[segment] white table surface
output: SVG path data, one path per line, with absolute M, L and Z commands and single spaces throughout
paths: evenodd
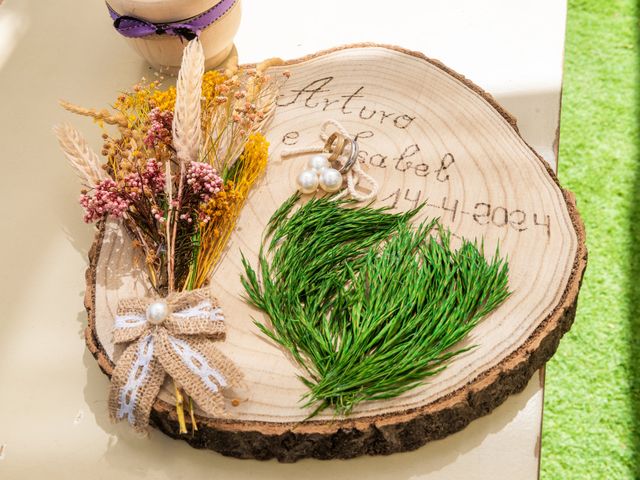
M 291 465 L 230 459 L 208 451 L 198 451 L 154 431 L 147 440 L 139 438 L 124 425 L 110 425 L 106 410 L 108 381 L 85 348 L 82 333 L 87 321 L 82 302 L 87 251 L 92 242 L 93 230 L 82 223 L 77 181 L 58 150 L 50 126 L 70 118 L 55 103 L 60 97 L 85 106 L 101 106 L 112 101 L 116 92 L 131 85 L 150 70 L 113 31 L 102 0 L 5 0 L 0 9 L 0 214 L 3 220 L 0 241 L 0 416 L 0 479 L 127 479 L 232 478 L 236 480 L 297 478 L 433 480 L 440 479 L 533 479 L 537 477 L 544 381 L 536 374 L 523 393 L 513 396 L 489 415 L 474 422 L 463 431 L 410 453 L 327 462 L 305 460 Z M 244 0 L 243 22 L 236 41 L 241 61 L 250 62 L 273 56 L 292 58 L 341 44 L 368 41 L 400 45 L 438 59 L 492 93 L 518 120 L 522 134 L 554 167 L 556 160 L 554 146 L 558 127 L 566 8 L 565 0 L 410 0 L 390 2 L 375 0 L 304 2 L 292 0 Z M 85 119 L 73 121 L 98 147 L 99 131 Z

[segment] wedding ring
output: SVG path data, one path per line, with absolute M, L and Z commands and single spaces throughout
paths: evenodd
M 333 132 L 328 138 L 324 146 L 324 151 L 330 154 L 328 160 L 330 163 L 336 161 L 342 154 L 344 149 L 346 138 L 338 132 Z
M 339 169 L 340 173 L 347 173 L 353 166 L 356 162 L 358 158 L 359 150 L 358 144 L 356 140 L 348 139 L 351 146 L 350 149 L 350 154 L 348 159 L 344 165 Z
M 333 132 L 327 139 L 324 146 L 324 151 L 330 154 L 327 160 L 331 163 L 335 162 L 343 154 L 347 143 L 350 145 L 350 152 L 349 157 L 343 166 L 339 169 L 340 173 L 346 173 L 351 169 L 357 160 L 359 151 L 358 145 L 356 141 L 343 135 L 338 132 Z

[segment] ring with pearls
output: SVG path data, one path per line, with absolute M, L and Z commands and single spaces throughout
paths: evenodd
M 338 191 L 342 188 L 343 180 L 343 175 L 350 170 L 357 159 L 358 153 L 358 146 L 356 141 L 344 136 L 335 131 L 327 140 L 324 147 L 324 152 L 312 155 L 307 162 L 307 168 L 298 175 L 297 181 L 300 191 L 305 194 L 315 193 L 319 188 L 328 193 L 333 193 Z M 345 163 L 337 169 L 332 166 L 332 162 L 336 162 L 344 154 L 346 145 L 350 145 L 349 156 Z

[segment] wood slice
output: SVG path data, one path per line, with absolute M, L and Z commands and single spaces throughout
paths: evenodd
M 553 172 L 519 135 L 514 121 L 487 93 L 434 60 L 399 48 L 367 44 L 344 47 L 287 63 L 292 76 L 283 88 L 276 114 L 267 135 L 272 147 L 268 171 L 250 196 L 225 254 L 211 280 L 211 287 L 227 313 L 228 339 L 219 346 L 246 374 L 246 390 L 227 395 L 227 418 L 210 418 L 199 412 L 199 432 L 179 437 L 170 390 L 164 388 L 153 408 L 152 424 L 170 436 L 235 457 L 293 461 L 306 457 L 329 459 L 411 450 L 464 428 L 470 421 L 491 411 L 511 394 L 521 391 L 533 373 L 551 357 L 574 318 L 579 287 L 586 264 L 584 229 L 571 194 L 561 189 Z M 317 144 L 320 124 L 327 119 L 338 119 L 359 140 L 363 165 L 382 185 L 376 204 L 404 211 L 427 201 L 423 216 L 439 216 L 457 237 L 483 239 L 488 253 L 498 246 L 509 257 L 511 297 L 475 328 L 467 342 L 478 346 L 455 359 L 442 373 L 396 399 L 361 403 L 348 418 L 336 417 L 328 411 L 310 421 L 304 421 L 309 413 L 298 403 L 306 389 L 296 376 L 301 373 L 282 351 L 264 338 L 253 325 L 253 319 L 266 320 L 242 300 L 240 251 L 255 262 L 264 225 L 275 209 L 296 190 L 295 179 L 307 158 L 280 160 L 280 151 L 288 146 Z M 89 318 L 86 342 L 105 373 L 109 376 L 119 351 L 112 343 L 111 330 L 117 299 L 147 292 L 148 284 L 128 238 L 116 221 L 101 226 L 90 254 L 86 301 Z

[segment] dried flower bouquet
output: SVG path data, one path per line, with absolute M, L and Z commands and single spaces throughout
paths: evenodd
M 118 97 L 111 111 L 86 109 L 62 101 L 63 107 L 72 112 L 93 118 L 103 129 L 103 160 L 92 151 L 78 131 L 68 124 L 57 126 L 55 132 L 63 151 L 84 184 L 80 200 L 85 212 L 84 220 L 88 223 L 99 222 L 108 217 L 120 219 L 134 239 L 133 245 L 142 256 L 155 297 L 166 297 L 178 292 L 199 289 L 206 284 L 223 251 L 250 190 L 266 167 L 268 152 L 268 143 L 262 133 L 275 108 L 275 99 L 280 83 L 278 78 L 265 74 L 265 68 L 279 61 L 266 61 L 254 68 L 230 68 L 223 73 L 216 71 L 204 72 L 204 58 L 201 45 L 196 38 L 186 46 L 176 87 L 161 88 L 160 82 L 142 83 Z M 186 432 L 181 391 L 177 386 L 175 390 L 181 429 Z M 111 133 L 106 125 L 115 127 L 115 134 Z

